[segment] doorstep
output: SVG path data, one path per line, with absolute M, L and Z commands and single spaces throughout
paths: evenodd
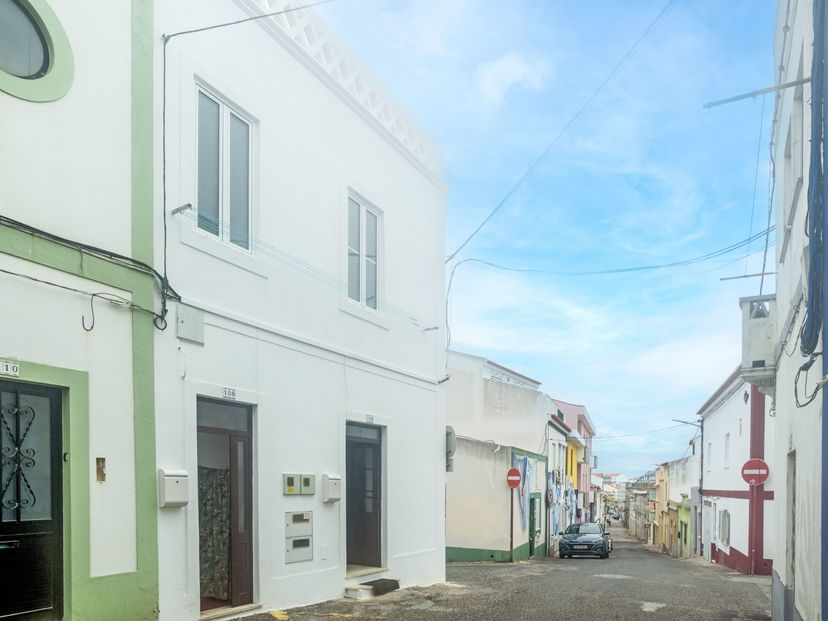
M 234 607 L 228 606 L 207 610 L 201 613 L 199 617 L 199 621 L 209 621 L 228 618 L 235 617 L 242 613 L 250 612 L 261 608 L 261 604 L 253 603 Z
M 362 577 L 368 575 L 383 573 L 388 571 L 388 567 L 379 567 L 356 565 L 347 565 L 346 570 L 345 578 L 350 579 Z

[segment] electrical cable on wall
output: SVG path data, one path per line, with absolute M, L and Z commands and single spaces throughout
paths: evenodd
M 85 255 L 93 256 L 152 276 L 163 297 L 168 296 L 176 300 L 180 300 L 180 296 L 169 284 L 166 278 L 160 274 L 150 265 L 134 258 L 88 244 L 63 237 L 24 223 L 0 214 L 0 224 L 12 229 L 20 231 L 33 236 L 48 240 L 78 251 L 82 262 Z M 162 313 L 157 313 L 139 306 L 127 300 L 129 307 L 144 311 L 153 315 L 153 323 L 157 329 L 164 330 L 167 326 L 165 306 L 162 302 Z M 47 281 L 5 270 L 0 270 L 2 272 L 49 284 L 104 299 L 104 295 L 112 297 L 121 297 L 110 294 L 97 294 L 55 284 Z M 92 324 L 94 326 L 94 306 L 92 312 L 93 319 Z M 108 301 L 114 302 L 112 298 Z
M 823 113 L 824 103 L 823 80 L 823 55 L 825 43 L 822 36 L 816 36 L 813 45 L 813 55 L 811 101 L 811 122 L 809 170 L 807 206 L 807 217 L 809 244 L 809 265 L 806 312 L 800 336 L 800 350 L 804 356 L 812 356 L 817 346 L 822 325 L 823 311 L 823 259 L 824 247 L 823 196 L 823 162 L 825 146 L 823 139 Z M 814 24 L 820 24 L 825 10 L 824 2 L 814 2 Z
M 88 291 L 21 273 L 0 268 L 0 273 L 50 286 L 89 297 L 90 301 L 90 309 L 91 319 L 88 326 L 85 315 L 81 317 L 81 324 L 84 330 L 88 332 L 92 331 L 95 326 L 95 316 L 94 303 L 95 299 L 103 300 L 116 306 L 120 306 L 146 313 L 152 315 L 154 319 L 160 319 L 161 315 L 152 310 L 145 308 L 122 296 L 107 292 L 96 292 Z

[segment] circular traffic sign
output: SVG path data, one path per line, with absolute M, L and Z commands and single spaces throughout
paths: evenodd
M 516 488 L 520 485 L 521 479 L 520 471 L 517 468 L 513 467 L 507 472 L 507 478 L 506 476 L 507 483 L 510 488 Z
M 742 468 L 741 473 L 744 480 L 750 485 L 761 485 L 766 481 L 769 475 L 769 467 L 767 463 L 761 459 L 753 458 L 745 462 Z

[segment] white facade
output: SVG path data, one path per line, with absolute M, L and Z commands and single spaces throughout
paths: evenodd
M 822 392 L 806 407 L 797 407 L 794 392 L 795 374 L 806 359 L 801 355 L 797 338 L 803 322 L 807 289 L 806 265 L 808 256 L 808 239 L 805 234 L 810 171 L 811 83 L 784 89 L 775 96 L 774 157 L 775 161 L 776 263 L 776 304 L 774 356 L 777 360 L 775 386 L 771 388 L 776 416 L 776 443 L 771 454 L 775 464 L 775 487 L 777 500 L 774 504 L 773 537 L 778 554 L 773 567 L 773 618 L 818 618 L 821 605 L 821 517 L 820 512 L 821 480 L 813 474 L 815 465 L 821 462 L 821 428 Z M 774 57 L 778 84 L 811 76 L 813 47 L 813 0 L 801 2 L 778 2 L 774 44 Z M 818 376 L 821 360 L 812 367 L 811 378 Z M 804 383 L 800 377 L 799 392 L 803 400 Z M 809 392 L 814 383 L 809 381 Z
M 446 497 L 446 537 L 447 557 L 450 561 L 491 560 L 496 561 L 521 560 L 544 552 L 543 545 L 547 538 L 545 512 L 546 466 L 542 460 L 513 451 L 511 447 L 465 438 L 458 438 L 454 470 L 447 474 Z M 506 474 L 514 466 L 523 474 L 520 483 L 514 491 L 507 485 Z
M 775 439 L 775 419 L 770 414 L 769 400 L 734 373 L 699 412 L 702 420 L 704 441 L 702 466 L 703 480 L 702 541 L 706 558 L 746 572 L 769 574 L 776 559 L 777 547 L 773 536 L 774 510 L 774 495 L 779 478 L 772 456 Z M 762 457 L 769 465 L 770 474 L 761 491 L 767 498 L 763 500 L 750 499 L 751 488 L 742 477 L 742 467 L 753 455 L 751 449 L 752 437 L 761 442 Z M 762 537 L 763 555 L 751 558 L 760 552 L 757 545 L 755 553 L 748 543 L 752 528 Z M 755 511 L 762 513 L 763 529 L 750 523 L 750 505 L 757 502 Z M 757 417 L 751 417 L 753 407 L 762 407 Z
M 458 435 L 483 440 L 488 440 L 534 452 L 541 452 L 546 441 L 546 422 L 550 413 L 556 412 L 552 399 L 539 390 L 541 383 L 478 356 L 455 351 L 449 351 L 449 377 L 447 395 L 447 419 Z
M 252 413 L 252 603 L 268 610 L 340 597 L 346 586 L 381 577 L 396 578 L 404 586 L 444 580 L 444 407 L 438 383 L 444 370 L 443 332 L 440 327 L 443 302 L 443 186 L 434 144 L 350 57 L 310 10 L 243 25 L 174 38 L 167 42 L 167 134 L 157 133 L 157 145 L 167 144 L 167 210 L 189 203 L 195 208 L 167 218 L 169 276 L 184 300 L 175 310 L 179 323 L 157 338 L 158 467 L 185 470 L 191 475 L 188 507 L 159 509 L 160 606 L 162 619 L 196 619 L 204 602 L 200 600 L 198 471 L 204 465 L 198 438 L 198 400 L 247 405 Z M 198 224 L 201 92 L 249 126 L 249 250 L 238 245 L 223 226 L 218 236 Z M 379 536 L 377 561 L 366 566 L 349 558 L 347 423 L 359 423 L 379 433 L 380 488 L 369 490 L 377 503 Z M 280 9 L 287 3 L 216 0 L 207 3 L 191 1 L 156 6 L 157 36 Z M 352 198 L 377 217 L 375 310 L 363 284 L 355 301 L 349 297 L 349 207 Z M 311 560 L 288 563 L 285 512 L 312 513 Z M 284 495 L 283 474 L 315 474 L 316 492 L 310 495 Z M 342 476 L 342 500 L 324 502 L 322 486 L 323 474 Z M 163 240 L 163 223 L 158 219 L 155 236 Z M 232 169 L 222 178 L 233 187 Z M 165 102 L 157 98 L 158 116 Z

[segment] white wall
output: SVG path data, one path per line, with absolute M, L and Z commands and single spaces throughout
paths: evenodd
M 88 460 L 90 476 L 90 547 L 91 577 L 136 571 L 135 462 L 133 431 L 132 311 L 100 300 L 95 302 L 95 325 L 93 331 L 86 332 L 81 324 L 83 318 L 90 324 L 90 302 L 88 296 L 0 273 L 0 287 L 6 300 L 19 302 L 0 304 L 0 325 L 5 326 L 0 344 L 0 359 L 14 359 L 87 372 L 89 381 L 89 454 L 71 451 L 70 459 Z M 129 292 L 114 289 L 74 276 L 0 253 L 0 269 L 23 274 L 68 287 L 110 293 L 129 298 Z M 95 482 L 95 457 L 106 458 L 106 482 Z M 71 412 L 67 408 L 62 412 L 71 426 L 72 415 L 87 416 L 85 411 Z M 71 520 L 71 513 L 67 511 L 66 519 Z
M 378 577 L 398 578 L 403 586 L 444 581 L 445 414 L 439 381 L 445 371 L 442 329 L 426 331 L 422 328 L 442 325 L 443 285 L 443 186 L 362 112 L 359 103 L 286 38 L 255 24 L 172 40 L 168 47 L 168 208 L 195 201 L 195 83 L 201 81 L 254 120 L 253 236 L 272 250 L 243 253 L 199 230 L 188 214 L 168 218 L 170 280 L 189 304 L 204 310 L 204 345 L 177 339 L 174 327 L 157 337 L 158 462 L 160 467 L 187 468 L 193 476 L 196 465 L 195 407 L 197 395 L 221 397 L 223 386 L 237 389 L 237 401 L 254 404 L 254 599 L 267 609 L 288 607 L 342 596 L 345 585 Z M 322 473 L 345 474 L 345 427 L 348 420 L 377 424 L 384 429 L 383 562 L 388 572 L 346 581 L 345 501 L 323 504 L 319 487 L 315 496 L 282 496 L 281 473 L 314 472 L 320 487 Z M 196 489 L 192 488 L 189 508 L 159 511 L 159 541 L 162 619 L 197 619 L 199 603 Z M 380 296 L 408 313 L 401 317 L 392 309 L 376 313 L 352 303 L 335 283 L 346 280 L 346 214 L 349 188 L 371 201 L 382 212 Z M 244 17 L 240 1 L 191 1 L 156 5 L 157 35 Z M 284 512 L 298 510 L 314 512 L 313 561 L 286 565 L 284 551 Z M 159 253 L 162 226 L 155 222 Z M 421 318 L 419 326 L 408 320 L 408 314 Z
M 447 383 L 447 420 L 454 428 L 457 434 L 481 440 L 488 440 L 533 452 L 542 451 L 545 443 L 548 415 L 556 410 L 550 397 L 535 388 L 491 378 L 486 360 L 480 357 L 452 351 L 449 355 L 449 379 Z
M 820 431 L 822 400 L 821 394 L 807 407 L 797 408 L 794 398 L 794 378 L 797 370 L 805 360 L 793 342 L 801 327 L 805 303 L 793 320 L 792 335 L 785 349 L 793 355 L 782 354 L 779 359 L 775 386 L 776 432 L 777 440 L 773 453 L 777 476 L 775 481 L 776 499 L 772 521 L 775 548 L 780 554 L 787 549 L 788 533 L 796 530 L 795 604 L 802 618 L 816 618 L 820 608 L 820 479 L 813 475 L 813 466 L 821 461 Z M 804 281 L 801 258 L 807 239 L 804 232 L 806 218 L 809 168 L 810 103 L 811 85 L 806 83 L 801 90 L 804 105 L 803 182 L 796 201 L 795 185 L 785 179 L 785 148 L 799 89 L 790 88 L 781 91 L 778 99 L 775 158 L 777 162 L 776 188 L 777 260 L 776 270 L 777 322 L 777 343 L 785 338 L 788 326 L 800 298 L 797 291 Z M 778 2 L 775 45 L 775 66 L 783 65 L 784 69 L 778 82 L 797 80 L 801 58 L 803 78 L 810 76 L 813 35 L 813 1 L 791 2 L 790 31 L 786 38 L 783 33 L 787 3 Z M 789 452 L 796 452 L 796 508 L 786 506 L 789 493 L 787 466 Z M 780 556 L 774 563 L 774 570 L 788 587 L 792 579 L 789 561 Z M 811 377 L 816 377 L 820 362 L 816 362 Z
M 66 95 L 52 103 L 31 103 L 0 92 L 0 170 L 4 171 L 0 189 L 0 209 L 3 215 L 71 239 L 97 245 L 122 254 L 131 254 L 131 155 L 132 89 L 131 80 L 132 10 L 130 2 L 100 2 L 92 3 L 50 2 L 71 44 L 75 67 L 74 81 Z
M 497 449 L 498 445 L 459 438 L 458 443 L 454 471 L 446 474 L 447 511 L 446 516 L 446 546 L 453 547 L 509 551 L 509 534 L 509 511 L 511 490 L 506 484 L 506 473 L 512 465 L 508 446 Z

